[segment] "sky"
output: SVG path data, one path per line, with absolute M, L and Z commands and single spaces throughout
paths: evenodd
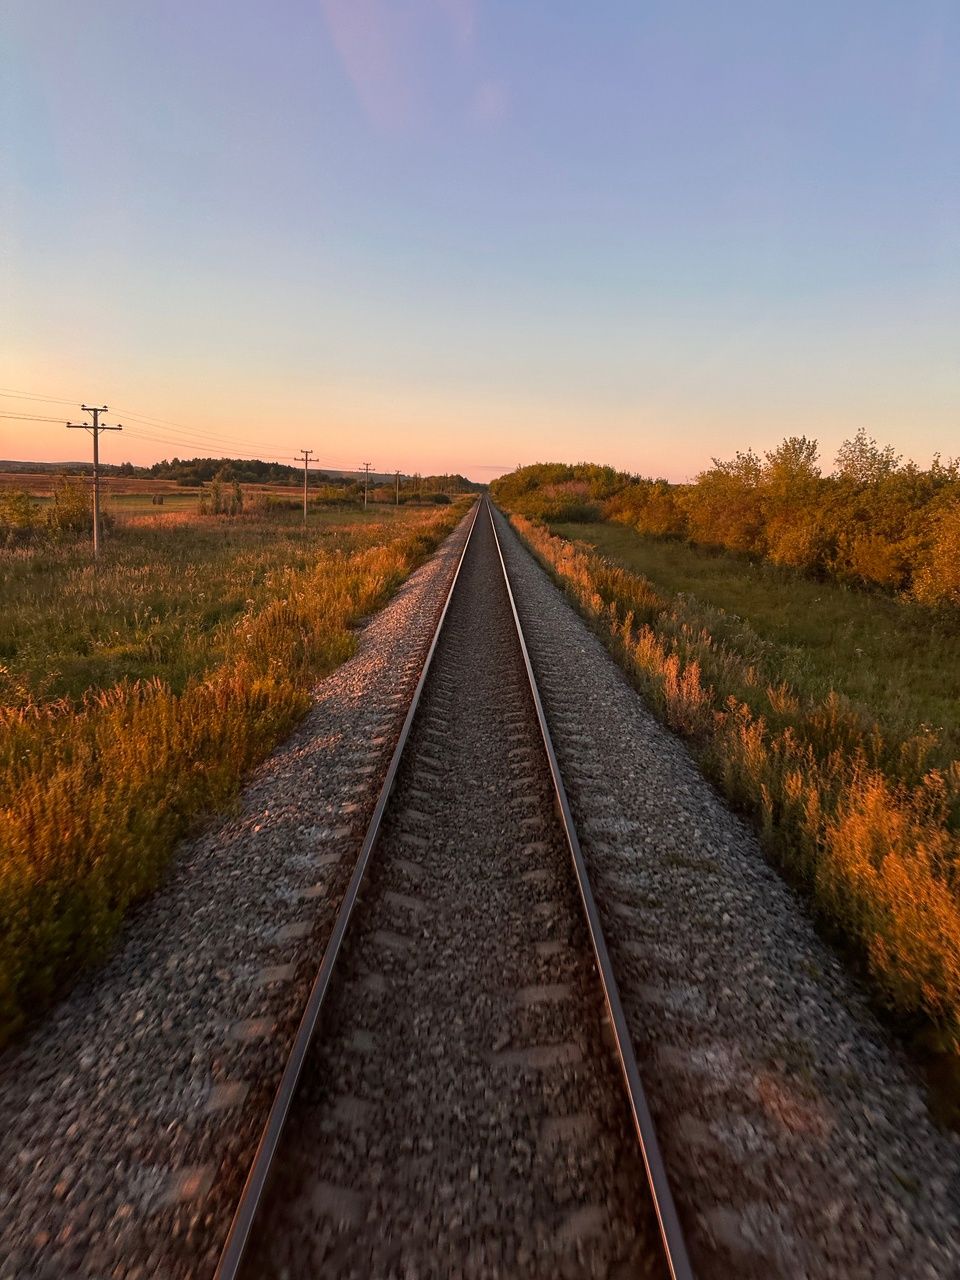
M 772 448 L 788 433 L 817 437 L 826 464 L 858 427 L 920 462 L 960 451 L 960 7 L 955 0 L 604 0 L 140 0 L 0 0 L 0 457 L 54 461 L 87 456 L 89 438 L 63 429 L 82 401 L 107 404 L 126 432 L 102 437 L 104 461 L 229 454 L 289 459 L 304 447 L 330 467 L 462 472 L 481 481 L 526 462 L 591 460 L 680 481 L 742 447 Z

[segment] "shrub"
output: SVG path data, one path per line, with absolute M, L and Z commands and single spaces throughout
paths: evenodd
M 234 516 L 240 515 L 243 511 L 244 497 L 242 487 L 238 481 L 230 482 L 222 468 L 212 479 L 209 486 L 201 488 L 200 501 L 200 510 L 202 514 Z
M 914 580 L 914 595 L 923 604 L 938 606 L 960 606 L 960 500 L 956 504 L 941 512 L 937 518 L 929 548 L 923 564 Z
M 28 542 L 42 529 L 42 522 L 38 504 L 23 490 L 0 490 L 0 541 L 9 546 Z
M 88 482 L 81 478 L 63 475 L 56 482 L 52 497 L 52 504 L 47 513 L 47 524 L 53 530 L 62 534 L 91 534 L 93 526 L 93 516 L 91 492 Z M 107 524 L 107 518 L 102 514 L 101 519 Z
M 491 485 L 491 494 L 510 511 L 547 522 L 590 521 L 600 516 L 629 526 L 645 536 L 688 539 L 694 544 L 760 558 L 816 576 L 830 576 L 855 585 L 913 594 L 917 600 L 942 605 L 953 602 L 955 592 L 949 584 L 939 589 L 933 578 L 940 573 L 946 585 L 952 582 L 949 519 L 943 525 L 941 513 L 960 503 L 960 463 L 934 460 L 927 471 L 905 462 L 889 447 L 883 448 L 861 431 L 839 448 L 833 475 L 821 475 L 817 443 L 803 436 L 789 437 L 761 458 L 748 448 L 727 461 L 717 459 L 690 484 L 675 485 L 589 465 L 537 464 L 502 476 Z M 945 551 L 935 550 L 941 538 Z

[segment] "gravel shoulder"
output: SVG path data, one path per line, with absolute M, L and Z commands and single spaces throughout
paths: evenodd
M 210 1275 L 309 988 L 466 536 L 469 516 L 362 631 L 357 654 L 315 687 L 313 707 L 293 735 L 254 772 L 231 814 L 181 846 L 162 889 L 132 915 L 109 963 L 79 984 L 31 1033 L 0 1056 L 0 1270 L 2 1280 L 77 1277 L 149 1280 Z
M 819 938 L 792 892 L 767 863 L 755 837 L 705 780 L 681 743 L 655 720 L 604 647 L 498 514 L 505 556 L 596 893 L 643 1074 L 699 1277 L 926 1280 L 960 1275 L 960 1139 L 934 1126 L 913 1068 L 871 1013 L 860 990 Z

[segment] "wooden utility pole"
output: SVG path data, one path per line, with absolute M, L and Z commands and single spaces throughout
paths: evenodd
M 304 467 L 303 496 L 303 520 L 305 526 L 307 521 L 307 496 L 308 474 L 308 464 L 310 459 L 314 452 L 312 449 L 301 449 L 298 458 L 302 456 Z
M 398 469 L 395 474 L 396 476 L 396 506 L 399 506 L 400 482 L 400 473 Z
M 101 424 L 99 418 L 100 413 L 107 412 L 108 406 L 88 406 L 84 403 L 81 407 L 83 411 L 91 414 L 93 418 L 93 425 L 69 422 L 65 424 L 68 429 L 84 429 L 93 435 L 93 550 L 95 559 L 99 558 L 100 548 L 100 504 L 99 481 L 99 435 L 102 431 L 113 430 L 123 430 L 122 425 L 109 425 Z
M 360 466 L 364 473 L 364 508 L 367 508 L 368 494 L 368 486 L 369 474 L 372 464 L 369 462 L 365 462 Z

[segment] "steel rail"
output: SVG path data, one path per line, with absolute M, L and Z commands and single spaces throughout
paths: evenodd
M 236 1280 L 256 1216 L 319 1017 L 372 851 L 378 837 L 384 813 L 395 782 L 401 759 L 482 504 L 479 500 L 473 509 L 473 517 L 410 704 L 355 865 L 312 987 L 282 1076 L 239 1200 L 214 1274 L 216 1280 Z
M 522 627 L 490 502 L 485 500 L 532 696 L 568 845 L 575 871 L 594 955 L 614 1036 L 626 1091 L 655 1209 L 667 1262 L 672 1280 L 695 1280 L 650 1110 L 643 1088 L 627 1022 L 574 821 Z

